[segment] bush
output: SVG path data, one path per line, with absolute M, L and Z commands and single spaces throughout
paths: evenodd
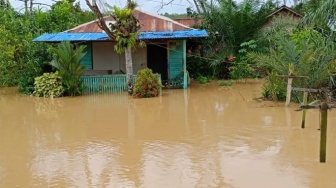
M 18 84 L 19 88 L 18 87 L 19 92 L 29 95 L 33 93 L 34 91 L 34 86 L 35 78 L 42 75 L 42 69 L 38 66 L 31 62 L 28 62 L 25 66 L 23 71 L 18 80 Z
M 276 101 L 281 100 L 285 100 L 286 96 L 286 82 L 280 79 L 282 78 L 277 77 L 275 71 L 269 73 L 268 77 L 266 77 L 266 82 L 263 86 L 263 90 L 262 94 L 265 99 L 273 100 Z
M 41 76 L 40 77 L 36 77 L 35 80 L 34 85 L 35 85 L 33 94 L 34 96 L 43 97 L 58 97 L 62 95 L 64 91 L 64 89 L 62 85 L 62 79 L 58 72 L 54 72 L 56 73 L 45 73 Z
M 20 74 L 20 67 L 17 62 L 9 60 L 8 61 L 0 62 L 0 86 L 13 86 L 17 85 L 17 78 Z
M 206 78 L 208 77 L 203 76 L 199 76 L 197 79 L 200 84 L 204 84 L 210 82 L 210 79 Z
M 196 78 L 200 76 L 201 75 L 212 76 L 213 72 L 213 68 L 210 65 L 210 61 L 204 58 L 196 57 L 197 56 L 192 56 L 187 58 L 187 70 L 189 73 L 191 78 Z
M 160 94 L 160 90 L 162 86 L 159 80 L 159 78 L 157 74 L 153 74 L 152 70 L 147 68 L 140 70 L 137 74 L 137 76 L 134 87 L 134 91 L 133 96 L 137 98 L 146 98 L 155 97 L 159 95 Z
M 230 78 L 233 79 L 238 79 L 251 78 L 256 77 L 255 71 L 254 70 L 250 65 L 245 62 L 240 62 L 238 63 L 234 63 L 234 66 L 230 67 Z

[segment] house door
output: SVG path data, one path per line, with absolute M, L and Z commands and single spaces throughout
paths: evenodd
M 148 68 L 152 69 L 153 73 L 157 73 L 161 74 L 161 79 L 164 80 L 168 80 L 168 69 L 167 50 L 167 45 L 165 44 L 160 44 L 158 45 L 147 45 L 147 64 Z

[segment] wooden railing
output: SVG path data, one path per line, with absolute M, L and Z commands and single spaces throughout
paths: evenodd
M 86 93 L 110 92 L 122 92 L 127 91 L 126 74 L 115 74 L 113 75 L 106 75 L 86 76 L 82 76 L 81 78 L 83 82 L 84 86 L 86 86 Z M 133 75 L 133 79 L 135 82 L 136 78 L 136 75 Z M 159 75 L 158 74 L 160 82 L 161 84 L 161 76 Z

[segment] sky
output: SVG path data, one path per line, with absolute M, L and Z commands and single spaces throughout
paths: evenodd
M 157 13 L 186 13 L 187 8 L 193 6 L 187 1 L 189 0 L 137 0 L 138 6 L 140 9 L 148 12 Z M 108 4 L 113 5 L 115 5 L 119 7 L 124 7 L 125 5 L 126 0 L 105 0 Z M 24 5 L 22 1 L 16 0 L 10 0 L 10 2 L 14 8 L 18 9 L 19 10 L 23 9 Z M 50 5 L 54 3 L 53 2 L 52 0 L 34 0 L 34 2 L 48 4 Z M 79 1 L 83 9 L 88 9 L 87 4 L 86 6 L 85 0 L 77 0 L 77 2 Z M 163 6 L 161 5 L 172 1 L 171 5 L 167 5 L 162 7 Z

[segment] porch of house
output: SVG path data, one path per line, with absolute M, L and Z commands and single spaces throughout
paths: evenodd
M 125 59 L 123 54 L 118 54 L 113 50 L 114 42 L 85 42 L 87 53 L 81 61 L 81 64 L 85 66 L 87 70 L 82 77 L 83 84 L 86 88 L 86 93 L 109 92 L 122 92 L 127 91 Z M 185 40 L 177 40 L 175 41 L 168 41 L 158 44 L 151 43 L 151 44 L 132 53 L 133 65 L 133 80 L 136 81 L 136 73 L 143 68 L 149 68 L 153 70 L 153 72 L 158 74 L 160 82 L 164 85 L 168 85 L 169 88 L 187 88 L 187 79 L 185 59 L 185 48 L 186 43 Z
M 86 88 L 85 93 L 91 94 L 90 93 L 111 92 L 123 92 L 127 91 L 127 89 L 126 74 L 112 74 L 108 75 L 85 75 L 81 77 L 83 83 Z M 162 83 L 161 79 L 161 75 L 158 74 L 159 79 L 160 83 Z M 133 79 L 135 82 L 136 78 L 136 75 L 133 75 Z

